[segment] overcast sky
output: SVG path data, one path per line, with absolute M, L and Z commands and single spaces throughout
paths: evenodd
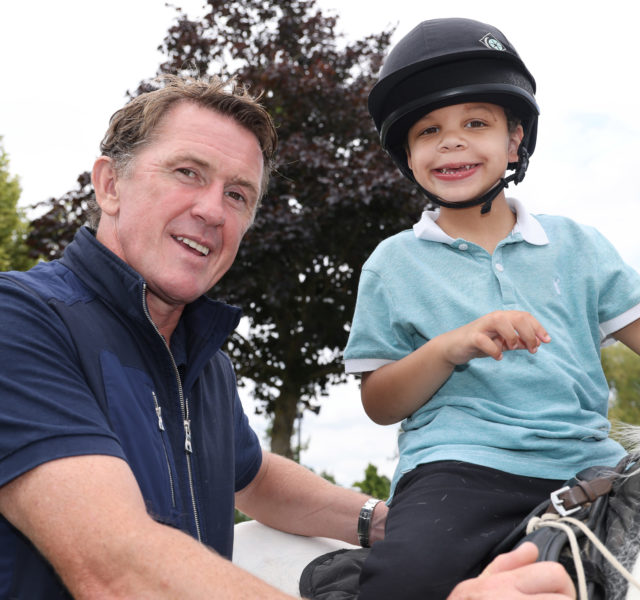
M 454 16 L 478 19 L 499 27 L 515 46 L 539 84 L 537 98 L 541 108 L 538 142 L 525 182 L 508 192 L 525 202 L 533 213 L 561 214 L 600 228 L 633 267 L 640 270 L 640 239 L 637 220 L 640 214 L 639 166 L 635 164 L 640 138 L 637 27 L 635 3 L 629 0 L 606 5 L 569 0 L 564 2 L 458 1 L 450 3 L 420 0 L 320 0 L 319 5 L 336 11 L 340 18 L 338 26 L 352 40 L 396 24 L 396 41 L 423 19 Z M 4 80 L 0 90 L 0 136 L 9 155 L 11 172 L 19 176 L 23 190 L 21 204 L 26 206 L 72 189 L 78 173 L 91 168 L 110 115 L 124 103 L 126 90 L 133 90 L 141 79 L 154 75 L 162 56 L 156 51 L 176 13 L 161 0 L 110 0 L 106 3 L 89 0 L 3 0 L 0 4 L 0 63 Z M 303 422 L 302 441 L 310 441 L 302 461 L 317 470 L 330 471 L 346 486 L 361 478 L 368 461 L 390 476 L 394 465 L 396 427 L 375 427 L 363 414 L 355 384 L 341 388 L 324 401 L 320 416 L 308 415 Z M 176 1 L 191 15 L 198 14 L 202 0 Z M 264 430 L 264 422 L 250 415 L 257 429 Z

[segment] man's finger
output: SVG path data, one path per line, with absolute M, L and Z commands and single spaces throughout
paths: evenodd
M 481 577 L 512 570 L 534 563 L 538 556 L 538 549 L 536 545 L 531 542 L 525 542 L 510 552 L 505 554 L 500 555 L 493 560 L 484 570 L 480 576 Z

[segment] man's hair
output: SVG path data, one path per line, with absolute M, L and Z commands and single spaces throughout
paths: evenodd
M 116 172 L 126 174 L 139 149 L 152 142 L 154 133 L 165 116 L 178 103 L 189 102 L 229 117 L 257 137 L 263 156 L 263 178 L 261 183 L 260 198 L 266 193 L 271 172 L 274 166 L 277 143 L 277 134 L 271 116 L 259 102 L 259 97 L 251 96 L 247 87 L 234 78 L 226 81 L 214 76 L 206 79 L 165 75 L 153 81 L 159 88 L 139 95 L 113 114 L 110 120 L 108 129 L 100 145 L 101 154 L 112 159 Z M 95 200 L 89 211 L 89 225 L 96 228 L 100 218 L 100 210 Z

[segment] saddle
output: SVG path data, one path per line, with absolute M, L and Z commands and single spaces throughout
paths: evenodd
M 551 494 L 549 499 L 540 505 L 495 549 L 491 558 L 516 547 L 527 540 L 533 542 L 539 549 L 538 561 L 555 561 L 563 564 L 575 582 L 579 600 L 621 600 L 627 597 L 629 586 L 634 586 L 640 591 L 640 582 L 631 575 L 640 549 L 640 454 L 629 454 L 613 468 L 594 466 L 579 472 L 561 488 Z

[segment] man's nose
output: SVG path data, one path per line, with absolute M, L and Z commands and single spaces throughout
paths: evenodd
M 225 194 L 223 185 L 213 185 L 200 193 L 195 201 L 191 212 L 197 218 L 202 220 L 207 226 L 222 226 L 225 222 Z

